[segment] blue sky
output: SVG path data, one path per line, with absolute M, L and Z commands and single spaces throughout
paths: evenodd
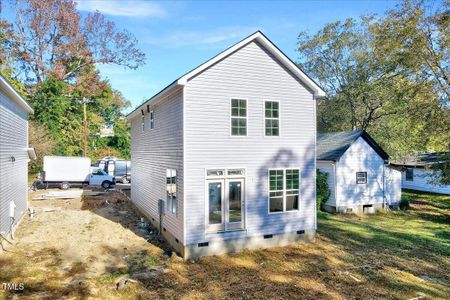
M 147 55 L 146 65 L 136 70 L 129 70 L 116 66 L 99 66 L 102 76 L 110 80 L 112 87 L 122 92 L 125 97 L 132 102 L 132 108 L 147 99 L 181 75 L 257 30 L 261 30 L 265 34 L 294 61 L 298 58 L 296 50 L 297 37 L 300 31 L 316 32 L 327 23 L 369 13 L 382 13 L 387 9 L 395 6 L 397 1 L 228 1 L 194 1 L 190 2 L 172 1 L 108 1 L 78 0 L 78 8 L 83 15 L 98 10 L 115 22 L 118 27 L 130 31 L 139 41 L 139 46 Z

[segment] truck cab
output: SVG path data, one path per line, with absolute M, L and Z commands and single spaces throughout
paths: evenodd
M 91 175 L 90 173 L 89 180 L 89 185 L 94 186 L 101 186 L 106 189 L 110 188 L 111 186 L 115 185 L 115 180 L 114 176 L 108 174 L 103 170 L 100 168 L 92 168 Z

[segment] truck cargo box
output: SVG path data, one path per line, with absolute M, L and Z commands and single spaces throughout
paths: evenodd
M 89 178 L 91 170 L 91 162 L 90 158 L 80 157 L 51 156 L 44 156 L 43 164 L 44 176 L 44 181 L 49 182 L 89 182 Z

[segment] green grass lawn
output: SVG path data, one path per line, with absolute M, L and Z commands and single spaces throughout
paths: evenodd
M 248 250 L 229 255 L 206 257 L 195 263 L 185 262 L 177 257 L 168 258 L 142 257 L 143 267 L 152 267 L 159 264 L 164 265 L 164 272 L 148 280 L 140 280 L 119 291 L 114 290 L 116 279 L 123 274 L 133 274 L 133 268 L 124 269 L 119 272 L 102 274 L 97 277 L 86 278 L 82 287 L 75 286 L 69 289 L 64 285 L 72 279 L 80 275 L 82 269 L 60 274 L 61 267 L 53 256 L 39 256 L 42 250 L 31 253 L 29 249 L 16 249 L 15 253 L 0 256 L 0 281 L 24 282 L 34 288 L 23 291 L 21 297 L 37 298 L 38 291 L 52 298 L 67 296 L 78 298 L 131 299 L 141 298 L 146 299 L 357 299 L 450 299 L 450 196 L 405 192 L 411 198 L 411 209 L 404 211 L 391 211 L 362 216 L 319 213 L 317 238 L 315 243 L 260 250 Z M 44 285 L 55 287 L 50 290 L 39 290 L 39 285 L 32 284 L 37 278 L 47 278 Z M 52 272 L 61 275 L 49 277 Z
M 413 297 L 416 292 L 423 293 L 429 297 L 450 298 L 450 196 L 404 191 L 403 195 L 409 196 L 411 207 L 408 211 L 395 211 L 383 212 L 372 215 L 356 216 L 335 215 L 324 213 L 319 213 L 318 224 L 319 228 L 318 232 L 319 238 L 325 242 L 333 243 L 346 252 L 345 259 L 348 263 L 358 266 L 368 265 L 358 270 L 360 276 L 366 280 L 375 282 L 380 285 L 379 290 L 385 290 L 386 294 L 396 298 L 404 298 Z

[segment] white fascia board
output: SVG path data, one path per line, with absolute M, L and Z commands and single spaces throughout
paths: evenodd
M 7 94 L 12 98 L 12 100 L 28 113 L 34 113 L 33 109 L 31 107 L 26 100 L 23 99 L 23 98 L 12 86 L 4 77 L 0 75 L 0 86 L 5 92 Z

